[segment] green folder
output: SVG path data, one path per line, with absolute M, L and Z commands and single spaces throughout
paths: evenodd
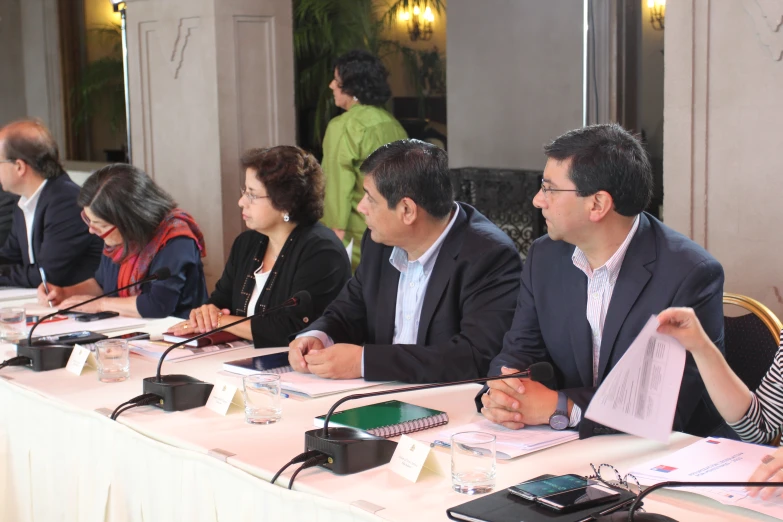
M 329 426 L 357 428 L 368 432 L 373 435 L 388 438 L 447 424 L 448 416 L 445 412 L 394 400 L 384 402 L 336 412 L 330 417 Z M 320 415 L 313 420 L 316 427 L 323 427 L 325 415 Z

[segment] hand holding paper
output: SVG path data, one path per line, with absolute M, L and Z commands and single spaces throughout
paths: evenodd
M 627 433 L 656 440 L 664 443 L 668 441 L 671 431 L 685 364 L 685 350 L 675 338 L 657 332 L 659 320 L 653 315 L 640 333 L 597 390 L 587 410 L 585 417 L 596 422 Z

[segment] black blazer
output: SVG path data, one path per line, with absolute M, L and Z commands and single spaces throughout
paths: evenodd
M 49 179 L 41 191 L 34 215 L 32 235 L 35 264 L 30 264 L 25 217 L 18 205 L 15 210 L 11 232 L 0 251 L 0 264 L 6 265 L 0 276 L 0 285 L 35 288 L 42 283 L 38 268 L 43 266 L 48 281 L 58 286 L 70 286 L 92 278 L 100 262 L 104 242 L 98 237 L 89 233 L 88 228 L 80 216 L 81 209 L 76 203 L 80 189 L 65 172 Z
M 345 248 L 332 230 L 319 223 L 312 225 L 299 225 L 290 235 L 279 255 L 253 313 L 281 304 L 298 291 L 307 290 L 312 297 L 312 310 L 306 313 L 296 314 L 281 312 L 251 320 L 251 327 L 254 344 L 257 348 L 287 346 L 291 335 L 305 327 L 309 321 L 321 315 L 329 303 L 334 299 L 351 276 L 351 265 Z M 234 315 L 245 316 L 255 283 L 254 273 L 261 264 L 268 244 L 268 237 L 252 230 L 239 235 L 233 245 L 223 273 L 208 301 L 220 308 L 230 309 Z
M 355 275 L 321 317 L 306 330 L 322 330 L 336 342 L 364 345 L 364 379 L 369 380 L 396 380 L 410 382 L 444 382 L 485 376 L 491 360 L 501 349 L 503 335 L 510 326 L 519 285 L 521 259 L 509 237 L 475 209 L 467 204 L 459 203 L 459 215 L 443 242 L 429 280 L 422 308 L 416 345 L 393 345 L 399 271 L 388 262 L 393 248 L 373 241 L 367 231 L 363 237 L 361 261 Z
M 723 315 L 722 298 L 724 277 L 721 265 L 699 245 L 669 228 L 645 212 L 640 217 L 638 229 L 627 250 L 612 296 L 603 328 L 598 371 L 599 385 L 619 360 L 651 316 L 671 306 L 693 307 L 711 341 L 723 350 Z M 557 385 L 584 413 L 595 391 L 592 382 L 593 355 L 591 330 L 586 317 L 587 295 L 587 276 L 572 263 L 573 245 L 544 236 L 531 246 L 523 271 L 522 285 L 512 326 L 505 338 L 502 352 L 492 361 L 490 375 L 499 375 L 501 366 L 522 369 L 537 361 L 551 361 L 555 369 Z M 724 425 L 710 400 L 693 359 L 688 354 L 674 422 L 674 430 L 703 435 Z M 610 432 L 609 429 L 583 418 L 579 427 L 581 437 Z M 702 426 L 690 423 L 696 414 Z

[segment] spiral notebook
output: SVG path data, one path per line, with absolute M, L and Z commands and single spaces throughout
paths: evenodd
M 330 419 L 329 426 L 358 428 L 378 437 L 390 438 L 443 425 L 448 423 L 448 416 L 445 412 L 394 400 L 384 402 L 341 411 L 333 414 Z M 314 426 L 323 427 L 325 415 L 314 418 Z

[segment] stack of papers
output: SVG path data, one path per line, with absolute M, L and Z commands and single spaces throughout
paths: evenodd
M 381 385 L 386 382 L 368 381 L 361 379 L 350 379 L 336 380 L 323 378 L 313 374 L 307 374 L 294 371 L 281 374 L 281 388 L 287 391 L 303 394 L 312 397 L 318 397 Z
M 747 481 L 761 463 L 763 457 L 773 452 L 774 448 L 721 438 L 707 438 L 699 441 L 678 451 L 652 460 L 633 468 L 629 472 L 637 477 L 642 485 L 650 485 L 666 481 L 696 481 L 700 482 L 719 481 Z M 745 508 L 779 518 L 783 518 L 783 499 L 777 496 L 765 501 L 747 496 L 748 492 L 743 487 L 683 487 L 675 489 L 696 493 L 716 500 L 721 503 Z
M 466 431 L 477 431 L 494 434 L 496 438 L 496 457 L 500 460 L 507 460 L 567 442 L 578 439 L 578 432 L 570 430 L 556 431 L 547 426 L 530 426 L 517 430 L 513 430 L 487 420 L 483 420 L 478 422 L 440 430 L 431 434 L 427 432 L 416 438 L 432 443 L 437 440 L 447 444 L 453 434 Z
M 0 288 L 0 301 L 6 301 L 26 299 L 35 299 L 37 296 L 37 288 L 23 288 L 7 287 L 5 288 Z
M 142 327 L 146 325 L 148 321 L 142 318 L 135 318 L 119 316 L 90 322 L 81 322 L 77 321 L 72 317 L 59 321 L 41 323 L 34 331 L 34 337 L 45 336 L 56 336 L 64 334 L 82 331 L 90 331 L 98 333 L 106 333 L 119 330 L 128 330 L 133 328 Z
M 194 347 L 185 346 L 172 350 L 166 357 L 166 362 L 177 362 L 239 349 L 253 346 L 253 342 L 244 340 L 230 343 L 217 344 L 198 348 Z M 162 353 L 174 344 L 160 341 L 133 340 L 128 343 L 130 351 L 147 358 L 155 360 L 160 360 Z

